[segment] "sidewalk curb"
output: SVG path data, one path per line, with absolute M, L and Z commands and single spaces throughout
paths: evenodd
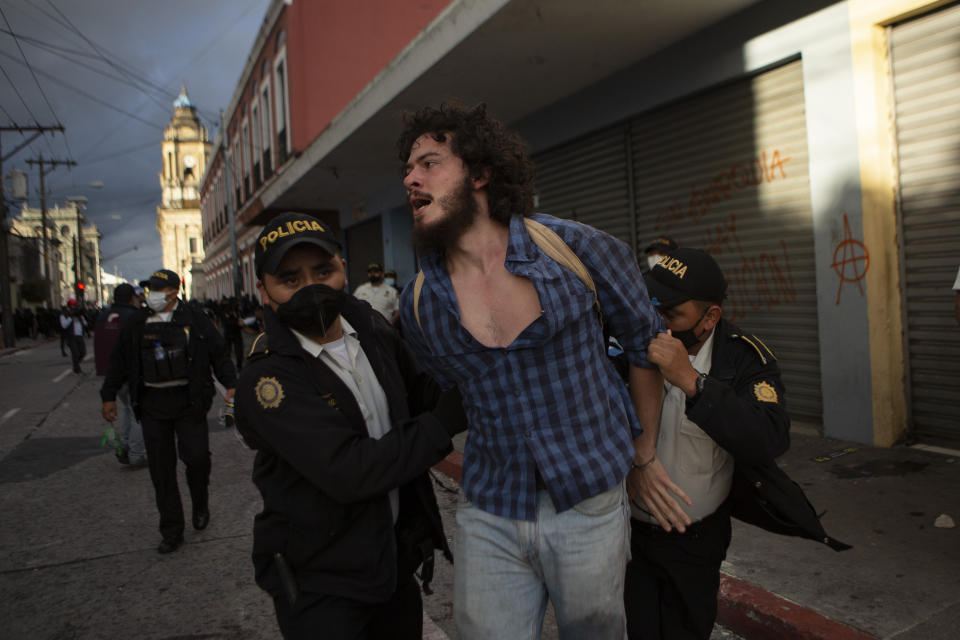
M 789 640 L 877 640 L 874 636 L 834 621 L 811 609 L 795 603 L 743 580 L 721 572 L 721 582 L 718 597 L 718 622 L 737 634 L 754 639 Z
M 10 355 L 20 351 L 30 349 L 38 346 L 47 343 L 57 340 L 56 336 L 33 341 L 29 344 L 10 348 L 0 348 L 0 358 Z
M 799 605 L 750 583 L 721 572 L 721 582 L 718 597 L 718 622 L 736 634 L 756 640 L 877 640 L 876 637 L 829 619 L 812 609 Z M 453 451 L 445 459 L 434 465 L 434 469 L 461 483 L 463 458 L 459 452 Z

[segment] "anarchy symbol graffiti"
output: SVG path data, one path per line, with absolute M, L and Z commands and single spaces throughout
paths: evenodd
M 844 235 L 843 240 L 836 246 L 831 266 L 836 272 L 840 280 L 836 302 L 839 306 L 844 283 L 849 282 L 856 283 L 862 297 L 863 293 L 862 281 L 869 267 L 869 251 L 862 241 L 853 238 L 846 213 L 843 213 Z

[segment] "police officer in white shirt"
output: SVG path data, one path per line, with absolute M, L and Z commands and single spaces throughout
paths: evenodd
M 369 263 L 367 271 L 369 282 L 359 285 L 353 295 L 357 298 L 368 302 L 391 323 L 395 323 L 398 315 L 398 294 L 394 287 L 384 282 L 384 273 L 382 265 L 378 263 Z

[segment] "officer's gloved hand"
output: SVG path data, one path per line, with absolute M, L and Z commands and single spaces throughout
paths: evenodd
M 441 394 L 436 406 L 432 412 L 443 425 L 446 429 L 451 437 L 466 430 L 468 427 L 466 415 L 463 408 L 462 397 L 457 387 L 454 387 Z

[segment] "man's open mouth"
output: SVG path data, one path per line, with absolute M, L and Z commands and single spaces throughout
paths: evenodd
M 414 214 L 418 214 L 420 210 L 428 205 L 432 202 L 432 199 L 424 195 L 420 194 L 416 194 L 410 197 L 410 203 Z

